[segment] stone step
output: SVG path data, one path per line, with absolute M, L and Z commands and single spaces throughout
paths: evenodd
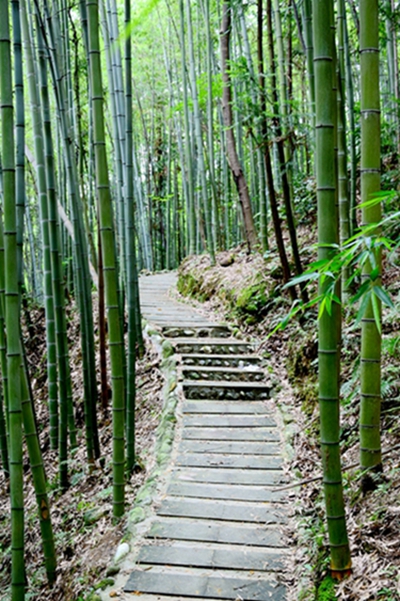
M 182 383 L 183 390 L 186 398 L 190 400 L 195 399 L 236 400 L 263 400 L 269 398 L 272 387 L 269 383 L 249 382 L 225 382 L 213 380 L 201 380 L 197 381 L 185 380 Z
M 139 553 L 138 560 L 139 564 L 188 566 L 202 568 L 215 568 L 244 570 L 273 571 L 283 570 L 284 556 L 281 550 L 267 547 L 263 549 L 255 547 L 243 550 L 236 545 L 230 545 L 221 543 L 172 541 L 159 540 L 151 544 L 143 545 Z
M 210 457 L 216 456 L 215 462 L 220 459 L 220 454 L 231 455 L 240 455 L 246 458 L 247 460 L 252 459 L 256 462 L 260 460 L 260 456 L 269 455 L 280 455 L 280 446 L 278 442 L 254 441 L 242 442 L 244 441 L 230 441 L 218 440 L 214 441 L 185 439 L 180 441 L 178 449 L 181 456 L 186 453 L 207 455 Z M 265 461 L 269 461 L 268 457 Z
M 269 414 L 273 415 L 273 413 L 268 407 L 266 401 L 218 401 L 206 399 L 196 400 L 191 401 L 185 400 L 182 405 L 182 411 L 184 414 L 188 413 L 199 414 L 216 414 L 220 413 L 229 414 Z
M 229 338 L 231 334 L 230 330 L 225 326 L 216 323 L 214 324 L 206 321 L 202 322 L 199 321 L 196 325 L 190 322 L 185 322 L 180 320 L 175 323 L 168 322 L 161 326 L 163 336 L 170 338 L 180 338 L 184 337 L 203 338 Z
M 251 455 L 231 454 L 209 453 L 192 453 L 186 452 L 178 455 L 176 462 L 176 466 L 199 467 L 239 468 L 252 470 L 265 469 L 276 469 L 282 466 L 283 462 L 279 455 Z M 188 442 L 190 440 L 185 440 L 181 443 Z
M 151 313 L 148 316 L 148 321 L 165 327 L 176 328 L 181 330 L 186 327 L 191 328 L 218 328 L 222 327 L 220 323 L 216 322 L 212 322 L 199 316 L 196 318 L 183 315 L 172 318 L 169 316 L 160 315 Z
M 167 490 L 168 496 L 187 497 L 203 499 L 239 500 L 253 502 L 283 502 L 287 496 L 284 491 L 275 491 L 265 486 L 257 485 L 223 484 L 205 483 L 176 481 L 170 483 Z
M 251 355 L 217 354 L 213 355 L 199 354 L 191 353 L 193 354 L 181 354 L 181 363 L 186 366 L 203 366 L 226 367 L 241 367 L 258 364 L 261 358 L 256 355 Z
M 146 538 L 200 541 L 216 542 L 248 546 L 253 546 L 284 547 L 282 532 L 277 529 L 276 525 L 261 525 L 257 523 L 229 522 L 218 520 L 194 519 L 183 517 L 157 517 Z
M 206 354 L 210 355 L 221 354 L 231 354 L 235 355 L 239 354 L 249 354 L 253 348 L 251 344 L 234 338 L 189 338 L 171 338 L 171 342 L 177 353 L 182 354 L 189 354 L 193 353 L 198 354 Z
M 222 413 L 220 414 L 185 414 L 183 417 L 183 424 L 184 428 L 189 427 L 210 427 L 217 428 L 221 427 L 228 428 L 265 427 L 273 427 L 277 425 L 274 417 L 270 415 L 260 414 L 262 415 L 244 414 L 240 414 L 226 415 Z
M 157 511 L 158 516 L 180 517 L 184 517 L 196 519 L 218 520 L 223 521 L 245 523 L 255 523 L 264 525 L 273 524 L 283 524 L 287 523 L 287 506 L 282 504 L 265 503 L 261 503 L 214 499 L 199 499 L 187 497 L 182 498 L 171 496 L 166 496 Z
M 195 467 L 175 469 L 172 475 L 173 480 L 189 482 L 227 484 L 255 485 L 276 486 L 287 484 L 287 480 L 284 475 L 282 470 L 278 469 L 249 469 L 227 468 L 219 467 Z
M 265 378 L 265 372 L 252 365 L 244 367 L 226 367 L 204 366 L 183 366 L 181 370 L 183 377 L 188 380 L 211 380 L 232 382 L 236 381 L 255 382 L 253 381 L 262 382 Z
M 185 597 L 211 598 L 235 600 L 239 598 L 243 601 L 283 601 L 285 597 L 285 587 L 276 583 L 276 577 L 273 573 L 265 572 L 237 570 L 222 570 L 214 571 L 213 569 L 173 567 L 167 566 L 154 566 L 145 564 L 132 572 L 124 588 L 126 592 L 142 593 L 153 593 L 161 595 L 173 595 L 179 590 L 179 594 Z
M 182 439 L 212 440 L 249 441 L 257 441 L 270 442 L 280 440 L 279 433 L 276 427 L 249 427 L 235 428 L 221 427 L 217 428 L 207 427 L 186 427 L 182 434 Z

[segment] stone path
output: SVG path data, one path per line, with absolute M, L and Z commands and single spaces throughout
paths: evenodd
M 163 335 L 170 338 L 175 350 L 180 356 L 184 400 L 181 409 L 182 415 L 178 448 L 168 487 L 139 553 L 137 563 L 124 588 L 124 598 L 140 598 L 144 601 L 187 599 L 277 601 L 285 599 L 285 588 L 278 580 L 283 569 L 286 551 L 281 526 L 286 520 L 285 494 L 272 489 L 284 482 L 280 449 L 280 438 L 273 410 L 268 400 L 270 388 L 259 360 L 250 345 L 232 338 L 227 327 L 219 323 L 212 323 L 189 306 L 172 300 L 167 294 L 169 288 L 175 284 L 175 274 L 168 273 L 140 278 L 143 317 L 162 330 Z

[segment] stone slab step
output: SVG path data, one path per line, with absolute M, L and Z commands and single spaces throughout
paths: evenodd
M 279 434 L 276 427 L 274 428 L 258 427 L 234 428 L 189 427 L 184 429 L 182 435 L 182 439 L 213 440 L 229 440 L 233 441 L 237 440 L 248 441 L 261 441 L 270 442 L 279 440 Z
M 191 318 L 183 315 L 174 317 L 159 315 L 147 312 L 146 316 L 147 320 L 157 324 L 162 325 L 166 328 L 176 329 L 181 330 L 186 327 L 195 329 L 202 328 L 210 329 L 214 328 L 218 329 L 223 326 L 217 322 L 210 322 L 209 320 L 199 317 L 195 318 Z
M 276 422 L 273 416 L 262 414 L 257 415 L 235 414 L 231 415 L 219 414 L 185 414 L 183 417 L 183 427 L 211 427 L 215 428 L 224 427 L 233 428 L 256 427 L 276 427 Z
M 250 365 L 245 367 L 226 367 L 204 366 L 184 366 L 181 368 L 181 372 L 184 378 L 188 380 L 212 380 L 234 382 L 234 381 L 255 382 L 261 382 L 265 379 L 265 375 L 264 371 L 259 369 L 254 365 Z
M 151 314 L 155 317 L 166 318 L 176 320 L 182 317 L 182 319 L 190 321 L 191 320 L 196 321 L 200 320 L 207 321 L 207 318 L 200 313 L 193 310 L 189 310 L 181 306 L 177 305 L 161 307 L 159 303 L 142 298 L 141 305 L 142 312 L 146 312 L 146 314 Z
M 181 338 L 173 338 L 171 342 L 176 350 L 176 352 L 181 354 L 200 353 L 213 355 L 214 354 L 232 354 L 236 355 L 239 353 L 248 354 L 254 348 L 251 344 L 232 338 L 207 338 L 206 340 L 203 338 Z
M 179 454 L 176 460 L 176 465 L 188 467 L 219 467 L 255 470 L 260 469 L 277 469 L 281 467 L 283 463 L 282 458 L 278 455 L 244 455 L 200 453 L 185 453 Z
M 275 547 L 279 548 L 284 547 L 283 536 L 276 524 L 268 526 L 255 523 L 226 522 L 219 520 L 192 519 L 183 517 L 158 517 L 147 536 L 149 538 L 217 542 L 238 545 L 268 547 Z
M 182 383 L 183 390 L 187 399 L 191 400 L 196 398 L 203 399 L 208 398 L 218 400 L 261 400 L 268 399 L 272 388 L 270 384 L 255 382 L 226 382 L 203 380 L 196 381 L 184 380 Z
M 182 412 L 185 414 L 216 414 L 220 413 L 229 414 L 272 414 L 265 401 L 235 401 L 231 402 L 227 401 L 218 401 L 203 399 L 205 400 L 196 400 L 190 401 L 186 400 L 182 405 Z
M 280 455 L 280 445 L 275 442 L 256 442 L 252 441 L 248 442 L 238 441 L 222 441 L 192 440 L 182 440 L 179 444 L 179 452 L 182 454 L 187 453 L 191 453 L 207 455 L 211 458 L 215 455 L 217 457 L 221 454 L 248 456 L 247 459 L 250 459 L 252 455 L 255 461 L 260 460 L 259 456 L 270 455 Z M 270 460 L 267 457 L 266 461 Z
M 217 324 L 213 324 L 209 322 L 199 322 L 195 325 L 192 323 L 178 320 L 176 323 L 165 323 L 161 326 L 163 335 L 168 338 L 192 337 L 209 338 L 227 338 L 231 336 L 231 332 L 227 327 Z
M 173 480 L 188 482 L 227 484 L 256 485 L 275 486 L 287 484 L 287 480 L 284 476 L 282 470 L 278 469 L 273 470 L 257 469 L 228 468 L 220 467 L 193 467 L 187 468 L 175 469 L 172 476 Z
M 204 598 L 211 598 L 235 600 L 239 598 L 244 601 L 282 601 L 285 596 L 285 587 L 276 583 L 276 578 L 273 574 L 248 571 L 218 571 L 190 568 L 183 568 L 163 566 L 149 566 L 143 565 L 140 570 L 135 568 L 123 590 L 128 591 L 172 595 L 177 591 L 183 596 L 190 596 Z
M 181 362 L 186 366 L 194 365 L 224 367 L 239 367 L 251 364 L 257 364 L 261 362 L 260 356 L 248 354 L 236 354 L 238 355 L 230 354 L 212 354 L 208 355 L 191 353 L 193 354 L 181 354 Z
M 283 491 L 274 492 L 265 486 L 228 484 L 230 485 L 190 482 L 192 483 L 173 481 L 168 486 L 167 493 L 169 496 L 188 497 L 202 499 L 240 500 L 254 502 L 283 502 L 286 496 Z
M 219 568 L 243 570 L 272 571 L 282 570 L 284 562 L 284 556 L 282 552 L 272 548 L 265 548 L 261 550 L 257 548 L 240 549 L 224 544 L 197 542 L 187 542 L 157 541 L 157 543 L 142 546 L 138 558 L 138 562 L 147 564 L 187 566 L 212 569 Z
M 157 510 L 157 514 L 161 516 L 180 517 L 187 517 L 201 519 L 211 519 L 223 521 L 246 523 L 273 524 L 285 524 L 287 521 L 287 515 L 286 506 L 282 504 L 245 502 L 241 501 L 235 501 L 211 499 L 205 499 L 170 497 L 166 496 L 161 505 Z

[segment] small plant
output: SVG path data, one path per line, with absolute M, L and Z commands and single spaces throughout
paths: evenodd
M 337 245 L 330 245 L 332 252 L 331 257 L 318 260 L 312 263 L 303 274 L 292 279 L 284 288 L 301 284 L 319 283 L 319 290 L 308 303 L 304 303 L 299 299 L 295 300 L 287 316 L 279 322 L 268 336 L 272 336 L 277 330 L 285 328 L 290 319 L 299 313 L 303 313 L 309 308 L 319 304 L 318 320 L 326 310 L 331 316 L 333 303 L 342 304 L 337 294 L 337 286 L 343 273 L 351 273 L 344 285 L 344 289 L 349 292 L 358 282 L 362 281 L 357 290 L 353 295 L 348 296 L 347 301 L 350 306 L 360 303 L 356 318 L 356 325 L 360 322 L 371 302 L 377 329 L 381 333 L 380 308 L 380 303 L 394 310 L 394 304 L 382 285 L 380 269 L 377 258 L 385 248 L 390 254 L 395 252 L 400 244 L 399 238 L 393 239 L 377 234 L 384 228 L 400 217 L 400 212 L 396 212 L 387 217 L 380 222 L 364 226 L 341 247 Z M 371 206 L 396 193 L 383 192 L 359 206 Z
M 326 576 L 322 581 L 319 586 L 317 592 L 317 601 L 333 601 L 336 599 L 335 590 L 335 582 L 330 576 Z

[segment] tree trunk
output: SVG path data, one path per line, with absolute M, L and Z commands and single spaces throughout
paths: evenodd
M 223 14 L 220 39 L 221 49 L 221 64 L 223 84 L 222 107 L 225 129 L 226 127 L 226 139 L 227 153 L 229 164 L 236 187 L 239 195 L 244 223 L 246 243 L 249 251 L 256 250 L 258 243 L 253 217 L 248 187 L 244 173 L 238 157 L 233 127 L 232 98 L 230 70 L 229 62 L 230 58 L 231 12 L 231 0 L 225 0 L 223 6 Z

